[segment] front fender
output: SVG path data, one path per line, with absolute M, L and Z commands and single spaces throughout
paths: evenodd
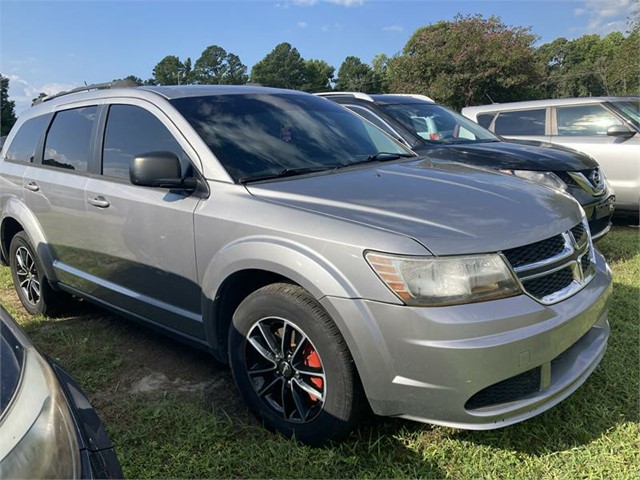
M 46 276 L 50 282 L 56 282 L 57 280 L 53 267 L 54 254 L 36 217 L 20 199 L 16 197 L 12 197 L 7 199 L 3 206 L 1 216 L 3 229 L 4 229 L 5 221 L 10 218 L 18 222 L 22 227 L 29 237 L 35 249 Z M 8 259 L 8 252 L 3 252 L 6 256 Z

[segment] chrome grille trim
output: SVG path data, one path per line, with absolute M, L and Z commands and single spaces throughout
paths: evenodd
M 592 279 L 595 275 L 595 254 L 589 228 L 585 218 L 581 223 L 561 234 L 565 243 L 562 252 L 550 257 L 511 269 L 515 272 L 520 287 L 524 293 L 542 304 L 549 305 L 559 302 L 575 294 L 584 288 Z M 541 279 L 547 276 L 552 275 L 566 268 L 571 268 L 572 278 L 571 283 L 556 291 L 540 297 L 533 294 L 527 290 L 525 283 L 532 280 Z M 574 233 L 583 229 L 584 233 L 579 239 L 575 238 Z M 506 256 L 502 254 L 505 261 L 511 266 Z M 587 263 L 584 257 L 588 259 Z

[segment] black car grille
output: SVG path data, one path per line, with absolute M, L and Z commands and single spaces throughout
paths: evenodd
M 538 367 L 490 386 L 474 394 L 465 404 L 465 408 L 469 410 L 477 409 L 493 405 L 516 401 L 533 394 L 539 391 L 541 379 L 541 369 Z
M 573 282 L 573 272 L 571 267 L 567 267 L 563 269 L 547 275 L 529 280 L 523 281 L 523 285 L 528 292 L 535 297 L 539 298 L 543 298 L 567 287 Z
M 528 245 L 507 250 L 503 252 L 507 259 L 514 268 L 544 260 L 560 254 L 564 250 L 565 242 L 561 234 L 557 236 Z
M 562 234 L 534 243 L 521 247 L 506 250 L 502 252 L 514 269 L 524 289 L 528 294 L 544 303 L 555 303 L 574 294 L 591 280 L 595 271 L 590 264 L 591 249 L 590 232 L 586 224 L 581 222 Z

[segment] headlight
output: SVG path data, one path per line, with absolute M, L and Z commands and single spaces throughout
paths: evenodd
M 31 348 L 28 348 L 20 386 L 11 404 L 4 413 L 0 426 L 3 435 L 0 441 L 0 478 L 77 478 L 80 473 L 79 447 L 73 423 L 66 401 L 53 371 L 41 356 Z
M 442 257 L 406 257 L 373 252 L 368 252 L 364 255 L 369 264 L 382 281 L 406 304 L 417 306 L 438 306 L 463 304 L 498 299 L 517 295 L 521 293 L 519 285 L 512 272 L 500 255 L 494 254 Z
M 565 191 L 567 190 L 567 185 L 555 174 L 551 172 L 543 172 L 524 170 L 500 170 L 501 172 L 546 185 L 546 186 Z

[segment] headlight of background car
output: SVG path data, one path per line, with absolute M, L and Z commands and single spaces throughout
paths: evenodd
M 547 186 L 565 191 L 567 190 L 567 186 L 565 182 L 560 179 L 557 175 L 551 172 L 541 172 L 525 170 L 500 170 L 501 172 L 546 185 Z
M 369 264 L 384 283 L 406 304 L 417 306 L 438 306 L 463 304 L 498 299 L 517 295 L 521 292 L 518 283 L 510 269 L 500 255 L 494 254 L 442 257 L 406 257 L 373 252 L 368 252 L 364 255 Z
M 80 473 L 79 447 L 73 423 L 66 401 L 53 371 L 43 358 L 32 348 L 27 348 L 23 374 L 19 388 L 0 421 L 0 478 L 77 478 Z

